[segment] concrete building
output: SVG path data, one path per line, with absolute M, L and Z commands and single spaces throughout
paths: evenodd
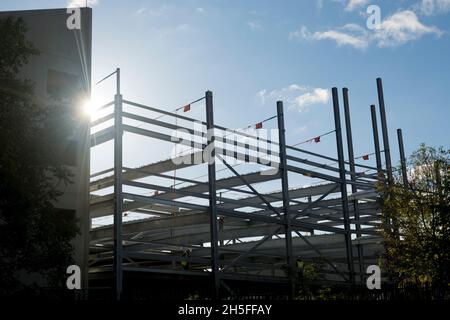
M 59 145 L 54 145 L 55 155 L 74 175 L 72 179 L 73 183 L 66 186 L 61 186 L 62 196 L 56 204 L 57 209 L 61 209 L 61 214 L 75 214 L 78 220 L 81 233 L 74 241 L 76 264 L 80 266 L 82 270 L 83 285 L 87 284 L 88 235 L 90 226 L 88 209 L 89 165 L 89 118 L 81 112 L 83 101 L 90 97 L 91 79 L 92 18 L 92 8 L 81 8 L 79 12 L 79 28 L 69 29 L 67 20 L 77 18 L 65 9 L 35 10 L 0 12 L 0 19 L 10 16 L 23 18 L 27 26 L 27 39 L 33 43 L 41 53 L 31 58 L 29 62 L 21 71 L 21 77 L 32 80 L 35 84 L 35 93 L 36 103 L 42 106 L 49 104 L 60 106 L 60 115 L 61 136 Z

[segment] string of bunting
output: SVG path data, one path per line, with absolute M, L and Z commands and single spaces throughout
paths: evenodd
M 259 122 L 254 125 L 249 125 L 243 129 L 248 129 L 254 126 L 256 130 L 257 129 L 261 129 L 263 127 L 263 123 L 264 123 L 278 117 L 275 115 Z M 183 108 L 184 112 L 186 112 L 190 110 L 190 105 L 186 105 L 186 106 L 179 108 L 178 110 L 180 110 Z M 202 175 L 191 179 L 195 180 L 202 177 L 207 176 L 207 174 Z M 187 182 L 178 182 L 180 183 L 176 183 L 172 186 L 175 186 L 186 183 Z M 234 167 L 241 165 L 243 163 L 239 163 L 237 164 L 231 166 Z M 216 172 L 227 170 L 227 168 L 223 168 L 225 169 L 217 170 Z M 229 136 L 232 133 L 228 134 L 225 137 Z M 183 152 L 180 154 L 177 155 L 184 155 Z
M 264 123 L 278 117 L 275 115 L 259 122 L 253 125 L 249 125 L 241 130 L 244 130 L 252 128 L 254 126 L 255 129 L 259 129 L 263 128 L 263 123 Z M 186 105 L 177 109 L 177 110 L 181 110 L 183 107 L 184 112 L 186 112 L 190 110 L 190 105 Z M 225 138 L 232 134 L 233 133 L 228 133 L 228 134 L 223 137 Z M 180 154 L 177 155 L 184 155 L 183 152 Z M 197 100 L 198 101 L 202 99 Z
M 257 123 L 253 125 L 249 125 L 246 127 L 239 130 L 246 130 L 252 128 L 254 126 L 255 129 L 259 129 L 263 128 L 263 123 L 264 123 L 273 119 L 277 117 L 276 115 L 271 117 L 270 117 Z M 223 137 L 225 138 L 232 134 L 233 133 L 230 133 L 226 135 Z
M 271 117 L 270 117 L 266 119 L 256 123 L 257 124 L 252 125 L 248 125 L 248 126 L 242 129 L 243 130 L 249 129 L 253 127 L 256 129 L 260 129 L 263 128 L 263 123 L 264 123 L 273 119 L 277 117 L 276 115 Z
M 191 110 L 191 106 L 196 103 L 206 98 L 204 97 L 202 97 L 185 105 L 181 107 L 178 107 L 170 111 L 171 112 L 177 112 L 182 109 L 185 111 L 183 112 L 187 112 Z M 158 120 L 162 118 L 163 117 L 168 116 L 165 114 L 161 114 L 161 115 L 154 118 L 151 120 Z M 142 124 L 138 126 L 135 128 L 139 128 L 143 126 L 145 124 Z
M 377 154 L 375 153 L 377 152 L 373 152 L 371 153 L 362 155 L 358 157 L 353 158 L 356 160 L 361 159 L 366 161 L 369 160 L 370 156 Z M 384 152 L 384 150 L 380 150 L 380 153 Z
M 271 117 L 270 117 L 262 121 L 255 124 L 255 129 L 259 129 L 263 128 L 263 123 L 271 120 L 277 117 L 276 115 Z M 248 128 L 252 127 L 251 126 L 251 125 L 247 127 Z
M 375 154 L 375 152 L 369 154 L 367 154 L 354 158 L 354 160 L 356 160 L 361 159 L 365 161 L 369 160 L 369 158 L 370 156 Z
M 173 111 L 176 111 L 183 110 L 183 112 L 187 112 L 191 110 L 191 106 L 196 103 L 204 99 L 205 99 L 205 97 L 201 97 L 203 98 L 200 98 L 187 104 L 177 108 Z
M 183 110 L 183 112 L 187 112 L 191 110 L 192 105 L 206 98 L 204 97 L 202 97 L 198 99 L 180 107 L 178 107 L 172 110 L 171 112 L 177 112 L 181 110 Z M 154 120 L 157 120 L 167 115 L 162 114 L 164 115 L 157 116 L 159 117 L 154 118 Z
M 312 143 L 312 142 L 316 143 L 320 143 L 321 142 L 321 138 L 334 132 L 336 131 L 334 130 L 327 132 L 323 134 L 319 135 L 309 139 L 292 145 L 292 146 L 296 146 L 308 143 Z
M 354 160 L 362 159 L 365 161 L 369 160 L 369 156 L 376 154 L 373 152 L 371 153 L 362 155 L 354 158 Z M 329 166 L 334 165 L 338 163 L 336 160 L 335 162 L 331 162 L 324 165 L 325 166 Z M 313 174 L 309 173 L 303 173 L 303 175 L 309 177 L 313 177 Z M 372 169 L 368 169 L 361 172 L 359 173 L 363 174 L 367 173 L 366 172 L 371 170 Z M 311 171 L 314 172 L 318 172 L 316 171 L 322 169 L 321 167 L 320 169 L 314 170 Z M 383 150 L 379 152 L 384 152 L 384 150 Z M 348 161 L 346 160 L 345 160 L 346 162 Z

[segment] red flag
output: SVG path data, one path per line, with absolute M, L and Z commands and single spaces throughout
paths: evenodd
M 255 127 L 257 129 L 259 129 L 263 127 L 263 126 L 262 122 L 260 122 L 256 124 Z
M 365 155 L 361 158 L 363 158 L 363 160 L 369 160 L 369 155 Z
M 322 137 L 319 136 L 317 137 L 315 137 L 314 140 L 315 143 L 319 143 L 320 142 L 320 138 Z
M 186 112 L 190 111 L 190 107 L 191 107 L 189 103 L 187 106 L 186 104 L 183 108 L 183 111 Z

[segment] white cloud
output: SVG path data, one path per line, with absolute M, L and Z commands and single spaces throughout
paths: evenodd
M 450 11 L 450 0 L 421 0 L 414 8 L 420 13 L 428 16 L 433 15 L 439 14 L 446 13 Z
M 70 0 L 69 2 L 68 0 L 67 6 L 68 8 L 81 7 L 85 7 L 86 5 L 90 7 L 93 7 L 99 4 L 99 0 Z
M 205 9 L 201 7 L 197 7 L 199 8 L 196 8 L 196 11 L 199 13 L 205 13 Z
M 256 31 L 260 31 L 264 30 L 263 26 L 258 22 L 254 21 L 250 21 L 246 23 L 248 27 L 250 27 L 251 30 Z
M 362 7 L 368 4 L 369 2 L 369 0 L 349 0 L 345 8 L 345 11 L 353 11 L 358 8 Z
M 373 36 L 373 40 L 376 41 L 379 47 L 385 47 L 401 45 L 411 41 L 414 41 L 427 34 L 435 34 L 441 37 L 442 33 L 437 27 L 431 26 L 427 26 L 421 23 L 414 12 L 409 10 L 405 10 L 394 14 L 385 19 L 375 31 Z
M 302 91 L 307 90 L 307 87 L 306 86 L 302 86 L 297 84 L 292 84 L 286 88 L 288 92 L 289 90 L 290 92 L 294 91 Z
M 330 97 L 328 89 L 316 88 L 311 92 L 308 92 L 299 96 L 295 98 L 295 101 L 297 106 L 300 111 L 305 109 L 305 107 L 316 104 L 326 104 L 329 100 Z
M 260 99 L 261 103 L 265 104 L 270 101 L 270 102 L 274 102 L 278 100 L 284 100 L 290 108 L 294 108 L 301 112 L 307 110 L 307 107 L 314 105 L 324 104 L 328 103 L 330 96 L 329 90 L 320 88 L 317 88 L 295 84 L 292 84 L 288 86 L 283 88 L 270 91 L 270 92 L 265 89 L 262 90 L 257 93 L 257 97 Z
M 357 25 L 353 24 L 349 24 L 342 27 L 337 30 L 326 30 L 328 31 L 310 33 L 307 28 L 303 26 L 300 30 L 294 32 L 289 35 L 290 38 L 301 38 L 309 40 L 332 40 L 336 42 L 338 46 L 343 46 L 348 45 L 354 47 L 354 48 L 363 50 L 367 48 L 369 44 L 367 37 L 366 31 Z
M 365 33 L 366 31 L 366 29 L 365 29 L 359 25 L 355 23 L 348 23 L 343 26 L 342 29 L 354 32 Z
M 372 43 L 381 48 L 397 46 L 417 40 L 423 36 L 431 34 L 440 36 L 444 33 L 435 26 L 427 26 L 420 22 L 416 14 L 409 9 L 404 11 L 400 11 L 388 17 L 380 23 L 380 25 L 373 31 L 365 29 L 357 24 L 347 24 L 339 28 L 323 31 L 317 31 L 312 33 L 304 26 L 298 30 L 289 34 L 289 39 L 324 40 L 330 40 L 335 42 L 339 46 L 350 46 L 356 49 L 363 50 L 367 49 Z
M 326 39 L 333 40 L 340 46 L 347 45 L 353 46 L 354 48 L 361 49 L 366 49 L 368 45 L 368 41 L 365 37 L 361 37 L 348 34 L 344 32 L 330 30 L 323 32 L 315 32 L 312 37 L 317 40 L 322 40 Z
M 307 28 L 304 26 L 303 25 L 300 29 L 289 33 L 289 39 L 298 39 L 305 38 L 305 39 L 309 38 L 310 35 Z

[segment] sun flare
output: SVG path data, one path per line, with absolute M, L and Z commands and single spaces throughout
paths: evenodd
M 90 116 L 92 117 L 98 107 L 93 99 L 87 99 L 87 100 L 83 102 L 83 107 L 82 107 L 84 115 Z
M 87 99 L 83 102 L 82 107 L 83 114 L 90 117 L 92 119 L 90 120 L 95 120 L 96 115 L 98 110 L 100 109 L 103 104 L 105 104 L 104 99 L 100 99 L 97 95 L 92 95 L 90 99 Z

